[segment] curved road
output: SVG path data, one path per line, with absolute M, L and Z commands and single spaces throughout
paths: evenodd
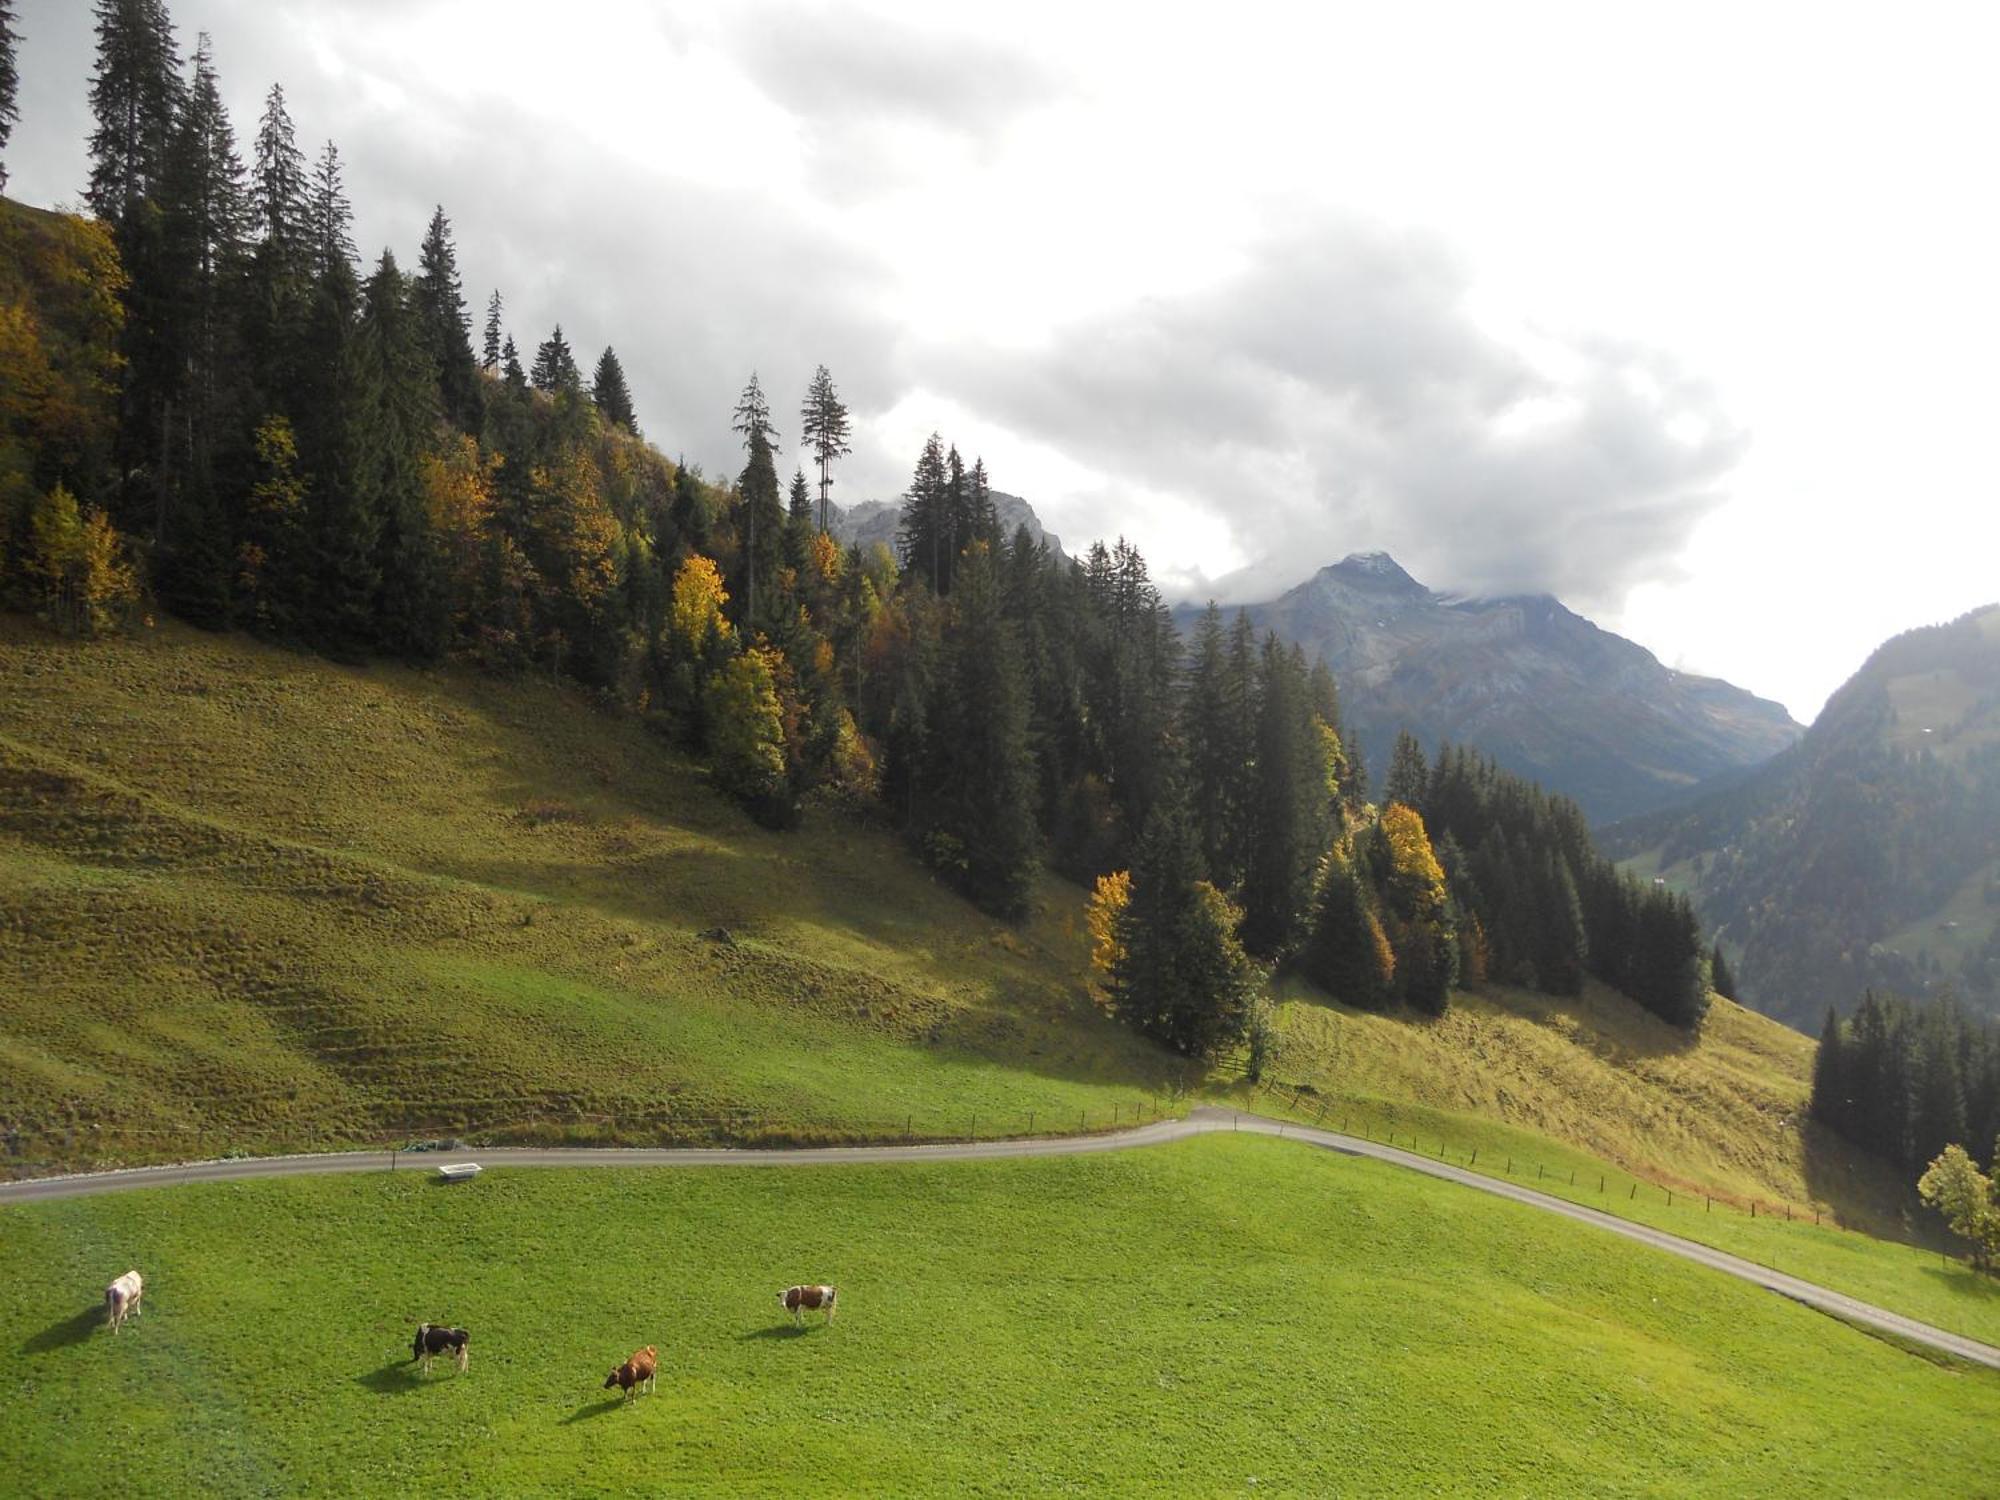
M 446 1159 L 490 1166 L 758 1166 L 980 1160 L 1085 1154 L 1164 1143 L 1199 1134 L 1232 1130 L 1284 1137 L 1350 1155 L 1383 1161 L 1576 1220 L 1753 1283 L 1807 1306 L 1991 1368 L 2000 1369 L 2000 1348 L 1946 1331 L 1705 1245 L 1503 1180 L 1497 1180 L 1402 1149 L 1334 1132 L 1211 1107 L 1197 1107 L 1186 1120 L 1170 1120 L 1111 1134 L 925 1145 L 771 1149 L 701 1148 L 487 1148 L 412 1157 L 410 1166 L 423 1171 Z M 399 1160 L 387 1152 L 349 1152 L 285 1157 L 236 1159 L 166 1167 L 151 1167 L 0 1184 L 0 1206 L 152 1186 L 344 1172 L 380 1172 Z

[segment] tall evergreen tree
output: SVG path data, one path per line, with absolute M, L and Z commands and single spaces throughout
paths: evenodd
M 445 419 L 464 432 L 476 434 L 480 430 L 481 394 L 449 222 L 439 205 L 430 222 L 421 248 L 418 272 L 411 286 L 417 334 L 431 362 Z
M 1426 810 L 1426 799 L 1429 777 L 1429 768 L 1420 743 L 1408 730 L 1398 732 L 1383 791 L 1385 803 L 1401 803 L 1422 812 Z
M 1713 943 L 1710 956 L 1710 983 L 1715 993 L 1732 1000 L 1738 999 L 1735 979 L 1727 963 L 1719 937 Z
M 430 349 L 409 282 L 386 250 L 363 291 L 363 307 L 354 347 L 358 370 L 356 507 L 376 518 L 380 526 L 376 570 L 380 580 L 375 612 L 377 643 L 387 652 L 417 660 L 433 658 L 442 647 L 447 625 L 439 554 L 425 501 L 421 464 L 434 439 L 439 398 Z
M 1323 743 L 1316 728 L 1307 691 L 1308 673 L 1301 652 L 1281 646 L 1274 634 L 1266 637 L 1260 664 L 1255 729 L 1256 778 L 1250 820 L 1252 835 L 1243 887 L 1244 945 L 1252 953 L 1271 960 L 1285 956 L 1304 935 L 1311 913 L 1314 874 L 1331 838 Z
M 552 395 L 567 391 L 572 392 L 581 390 L 581 374 L 559 323 L 550 336 L 538 348 L 529 377 L 535 389 Z
M 1810 1099 L 1810 1111 L 1815 1118 L 1837 1130 L 1845 1131 L 1848 1124 L 1848 1084 L 1843 1053 L 1843 1026 L 1836 1010 L 1829 1004 L 1814 1061 Z
M 749 629 L 759 620 L 757 595 L 760 578 L 768 581 L 775 571 L 783 545 L 783 512 L 775 466 L 776 432 L 757 373 L 753 372 L 733 413 L 732 430 L 742 437 L 747 456 L 738 484 L 741 499 L 743 544 L 738 595 L 744 599 L 743 619 Z
M 932 432 L 919 456 L 900 516 L 897 540 L 899 561 L 904 572 L 923 579 L 940 596 L 948 591 L 948 486 L 944 446 L 938 434 Z
M 4 191 L 8 178 L 4 157 L 11 137 L 12 130 L 19 118 L 17 102 L 18 80 L 17 50 L 19 37 L 14 25 L 13 0 L 0 0 L 0 191 Z
M 503 303 L 500 292 L 496 287 L 490 296 L 483 333 L 482 368 L 489 372 L 496 372 L 501 362 L 503 333 L 502 322 Z
M 606 346 L 595 368 L 592 390 L 593 401 L 607 421 L 634 435 L 638 434 L 632 399 L 621 364 L 612 347 Z
M 788 494 L 784 550 L 785 564 L 801 574 L 805 568 L 815 528 L 812 496 L 801 467 L 796 469 Z
M 180 92 L 173 27 L 163 0 L 98 0 L 96 11 L 97 55 L 88 95 L 95 122 L 89 145 L 92 166 L 86 198 L 95 215 L 123 229 L 142 200 L 154 193 L 165 170 Z
M 979 905 L 1011 921 L 1026 916 L 1036 849 L 1033 769 L 1029 751 L 1027 699 L 1016 640 L 1003 615 L 997 572 L 989 549 L 977 546 L 968 553 L 951 604 L 938 693 L 927 739 L 928 783 L 935 791 L 926 850 L 954 876 Z
M 314 253 L 307 172 L 280 86 L 272 85 L 257 134 L 250 197 L 254 244 L 251 255 L 249 292 L 244 310 L 244 336 L 261 410 L 296 414 L 300 397 L 297 363 L 310 306 Z
M 503 381 L 508 388 L 517 394 L 524 394 L 529 387 L 528 378 L 521 364 L 513 338 L 509 335 L 505 341 L 502 353 Z
M 343 173 L 337 147 L 329 140 L 323 147 L 315 165 L 309 197 L 309 227 L 313 276 L 320 283 L 344 269 L 346 282 L 358 282 L 355 269 L 357 253 L 352 234 L 352 210 L 344 188 Z
M 802 408 L 801 443 L 817 465 L 819 473 L 818 530 L 828 530 L 828 495 L 832 483 L 831 466 L 835 460 L 850 455 L 851 420 L 848 409 L 839 396 L 826 366 L 817 365 Z

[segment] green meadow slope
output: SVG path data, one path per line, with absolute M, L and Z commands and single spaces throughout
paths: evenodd
M 1253 1137 L 1214 1137 L 1097 1157 L 941 1166 L 491 1173 L 469 1188 L 442 1188 L 413 1172 L 157 1190 L 0 1210 L 0 1463 L 25 1492 L 574 1494 L 678 1491 L 1008 1493 L 1053 1491 L 1972 1495 L 1988 1489 L 2000 1384 L 1988 1372 L 1935 1364 L 1776 1297 L 1623 1241 L 1393 1168 Z M 470 1369 L 420 1376 L 407 1364 L 409 1327 L 429 1318 L 472 1329 Z M 115 1339 L 97 1328 L 102 1283 L 132 1263 L 148 1274 L 146 1314 Z M 772 1293 L 805 1277 L 841 1286 L 838 1321 L 794 1333 Z M 659 1390 L 624 1409 L 601 1386 L 606 1368 L 643 1342 L 661 1350 Z

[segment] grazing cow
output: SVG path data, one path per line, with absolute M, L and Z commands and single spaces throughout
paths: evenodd
M 449 1352 L 461 1372 L 466 1371 L 469 1361 L 469 1332 L 464 1329 L 424 1323 L 417 1328 L 412 1347 L 412 1361 L 422 1360 L 423 1370 L 428 1372 L 435 1356 Z
M 108 1285 L 105 1294 L 105 1302 L 107 1321 L 111 1331 L 116 1335 L 128 1315 L 142 1315 L 141 1302 L 143 1290 L 143 1280 L 136 1268 L 125 1273 Z
M 804 1311 L 824 1309 L 826 1322 L 830 1324 L 835 1315 L 836 1289 L 829 1285 L 801 1285 L 791 1287 L 777 1294 L 781 1305 L 794 1316 L 795 1324 L 802 1323 Z
M 621 1365 L 611 1370 L 604 1384 L 604 1389 L 621 1388 L 627 1401 L 641 1388 L 652 1389 L 656 1383 L 657 1353 L 655 1346 L 646 1346 L 633 1354 Z

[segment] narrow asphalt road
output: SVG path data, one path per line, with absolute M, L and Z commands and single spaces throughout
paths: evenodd
M 430 1154 L 393 1158 L 404 1169 L 425 1171 L 446 1160 L 498 1167 L 654 1166 L 659 1167 L 754 1166 L 981 1160 L 1088 1154 L 1164 1143 L 1207 1132 L 1232 1131 L 1280 1136 L 1349 1155 L 1379 1160 L 1576 1220 L 1752 1283 L 1810 1307 L 1994 1369 L 2000 1369 L 2000 1348 L 1943 1330 L 1702 1244 L 1506 1181 L 1492 1178 L 1399 1148 L 1334 1132 L 1211 1107 L 1197 1107 L 1186 1120 L 1168 1120 L 1112 1134 L 919 1145 L 772 1149 L 700 1148 L 471 1148 L 441 1156 Z M 343 1172 L 380 1172 L 393 1166 L 389 1152 L 351 1152 L 269 1158 L 248 1158 L 0 1183 L 0 1206 L 145 1187 Z

